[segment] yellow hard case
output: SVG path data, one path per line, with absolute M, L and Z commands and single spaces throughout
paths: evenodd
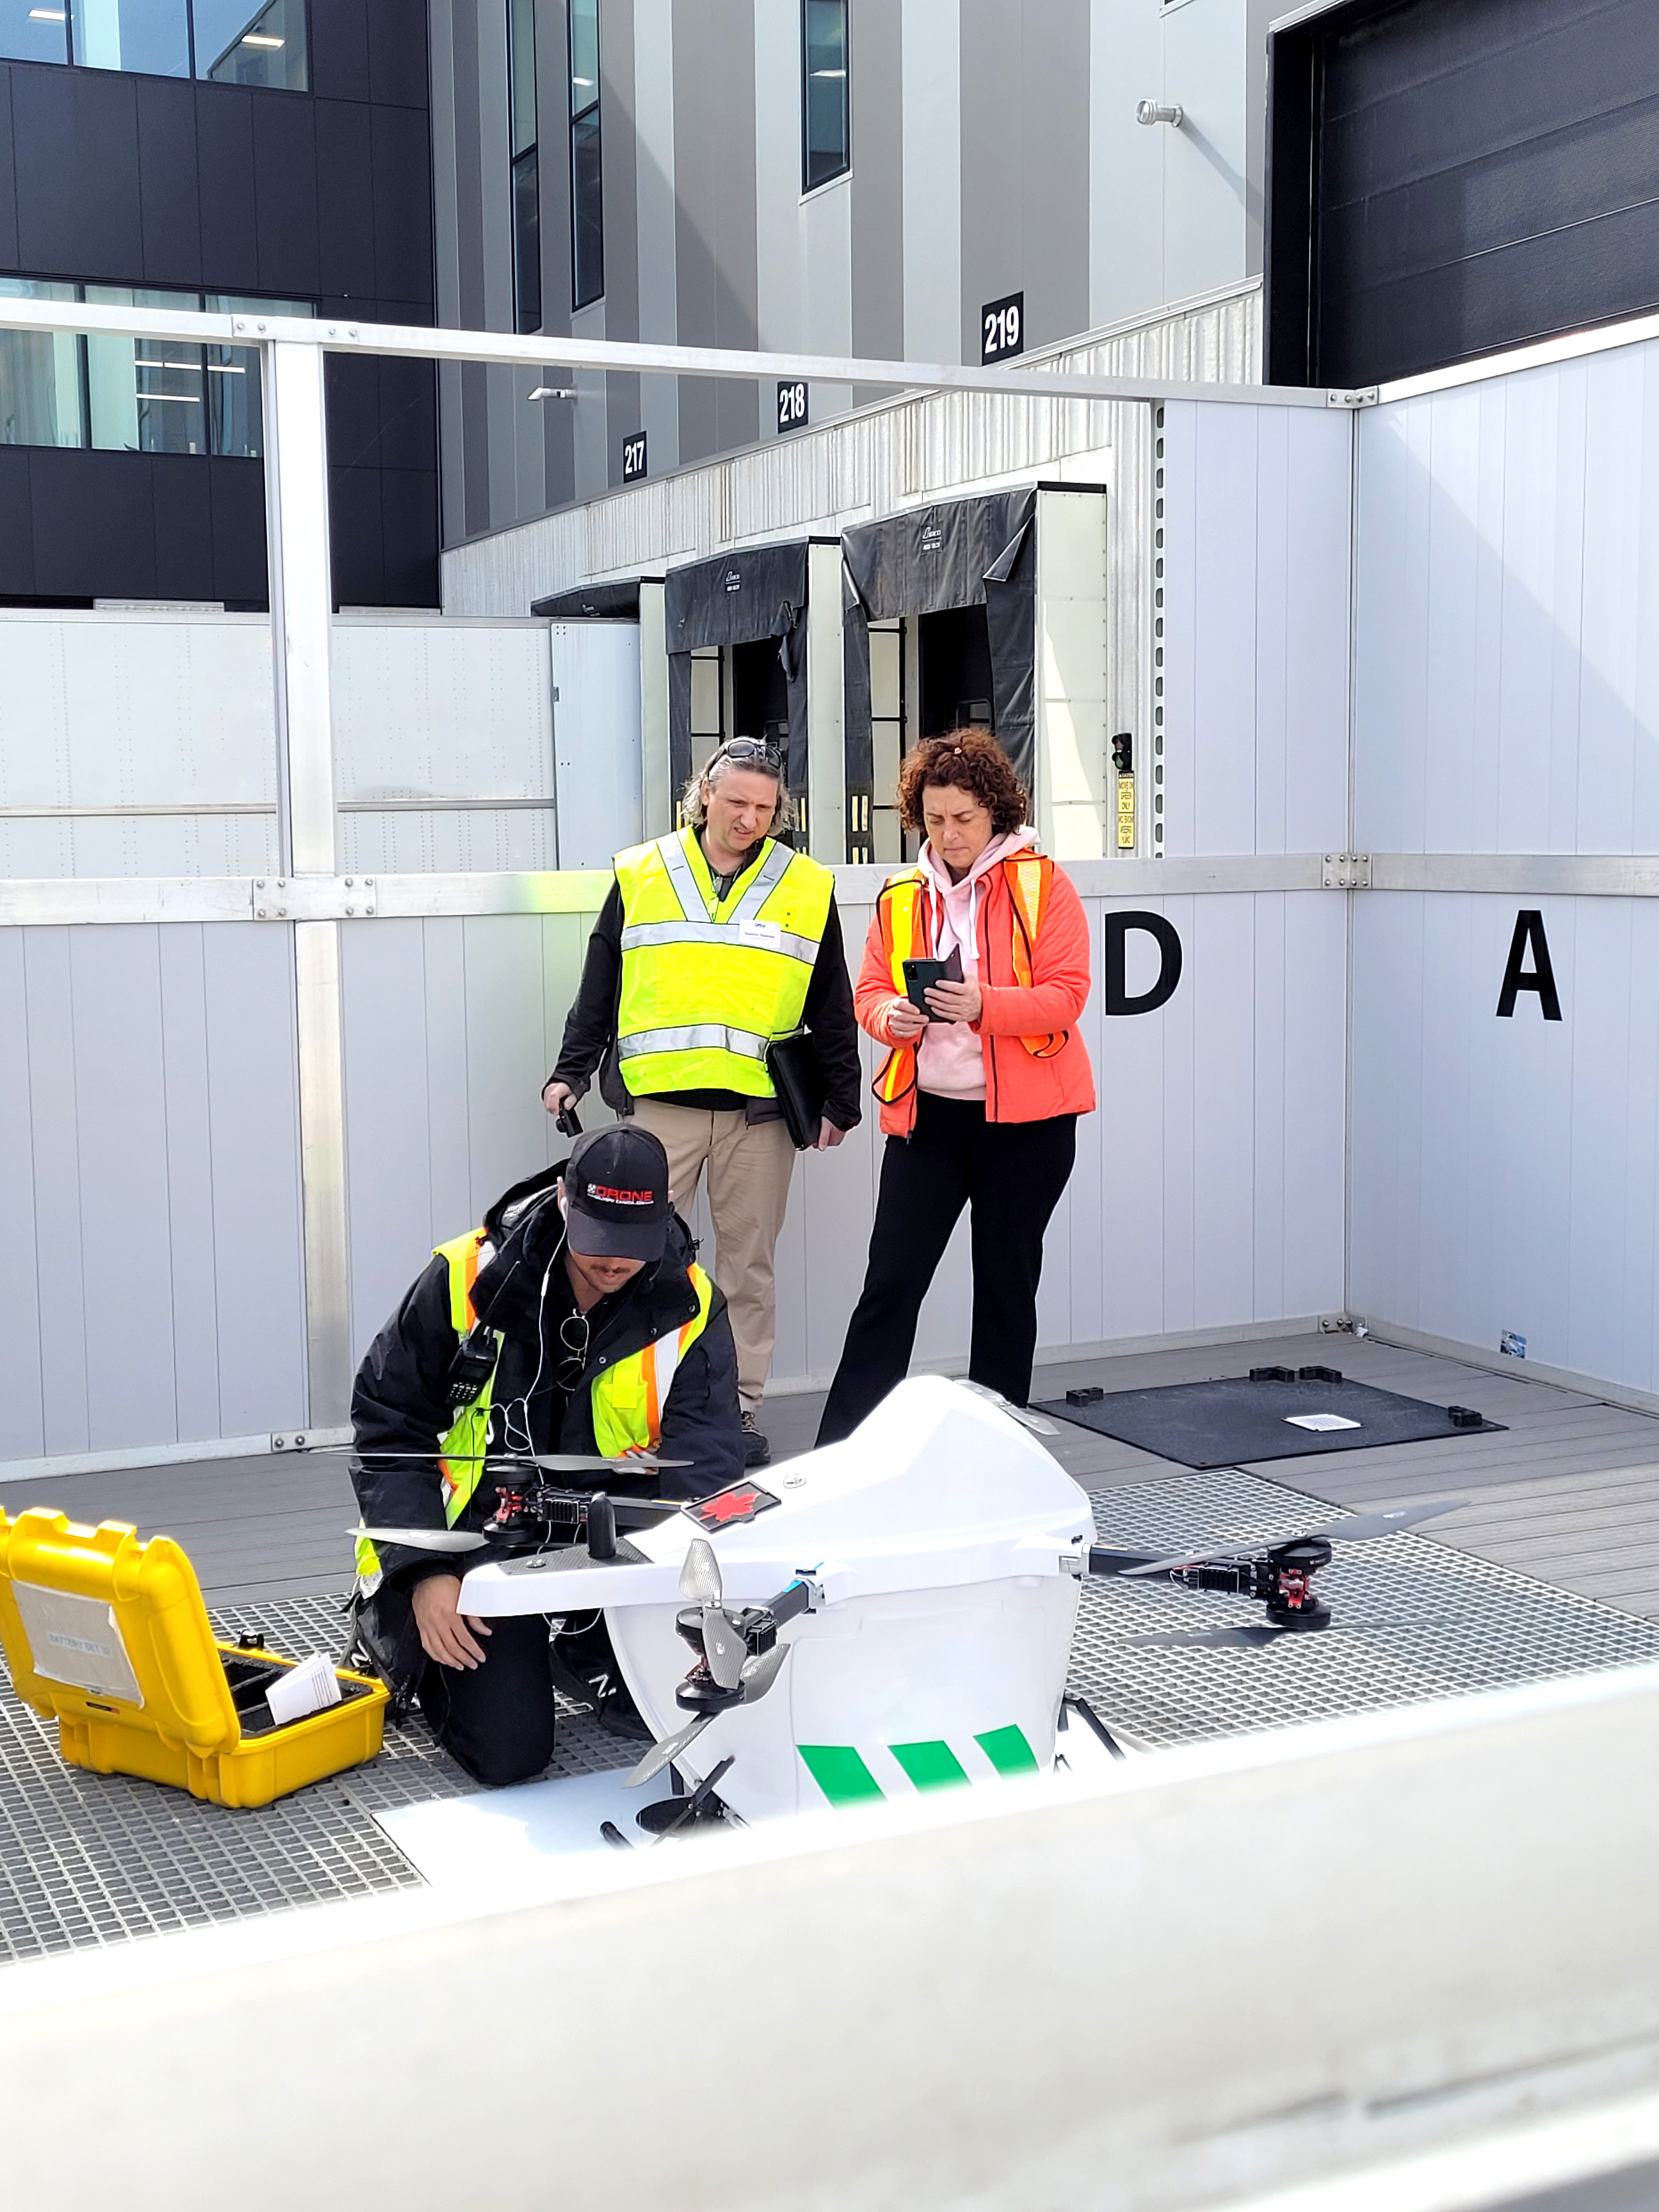
M 216 1642 L 193 1568 L 180 1546 L 164 1535 L 140 1542 L 133 1526 L 109 1521 L 94 1529 L 70 1523 L 64 1514 L 35 1507 L 11 1520 L 0 1510 L 0 1641 L 17 1694 L 44 1717 L 58 1718 L 62 1757 L 92 1771 L 140 1776 L 229 1808 L 256 1807 L 373 1757 L 380 1748 L 387 1691 L 380 1681 L 337 1669 L 343 1702 L 281 1727 L 271 1723 L 264 1692 L 276 1669 L 296 1663 L 264 1650 Z

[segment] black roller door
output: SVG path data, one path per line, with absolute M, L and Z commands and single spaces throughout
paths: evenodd
M 1659 6 L 1655 0 L 1368 0 L 1277 33 L 1272 40 L 1267 279 L 1267 376 L 1279 383 L 1364 386 L 1659 307 Z

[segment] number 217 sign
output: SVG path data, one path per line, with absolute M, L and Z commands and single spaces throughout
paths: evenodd
M 989 365 L 1022 354 L 1024 342 L 1024 296 L 1022 290 L 986 305 L 981 310 L 981 365 Z

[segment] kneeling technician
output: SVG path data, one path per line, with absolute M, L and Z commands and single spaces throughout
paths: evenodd
M 498 1505 L 484 1453 L 658 1450 L 685 1466 L 603 1483 L 611 1493 L 697 1498 L 738 1480 L 744 1468 L 734 1346 L 723 1296 L 693 1259 L 694 1246 L 671 1203 L 665 1150 L 650 1132 L 623 1123 L 582 1135 L 567 1162 L 518 1184 L 488 1210 L 483 1225 L 439 1248 L 365 1358 L 353 1389 L 354 1483 L 366 1527 L 482 1529 Z M 538 1615 L 471 1619 L 458 1610 L 461 1583 L 453 1556 L 358 1540 L 360 1627 L 382 1671 L 416 1687 L 422 1709 L 444 1747 L 481 1783 L 499 1786 L 539 1774 L 553 1753 L 555 1669 L 581 1676 L 602 1718 L 624 1721 L 633 1713 L 598 1615 L 569 1624 L 551 1648 L 548 1619 Z

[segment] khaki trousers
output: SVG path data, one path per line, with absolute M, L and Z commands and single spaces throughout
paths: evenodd
M 667 1152 L 671 1189 L 677 1209 L 689 1216 L 705 1170 L 716 1247 L 711 1273 L 726 1298 L 736 1350 L 739 1397 L 744 1412 L 757 1413 L 762 1402 L 775 1341 L 774 1253 L 784 1221 L 796 1153 L 782 1118 L 750 1123 L 738 1110 L 708 1111 L 643 1097 L 634 1099 L 634 1121 L 659 1138 Z

